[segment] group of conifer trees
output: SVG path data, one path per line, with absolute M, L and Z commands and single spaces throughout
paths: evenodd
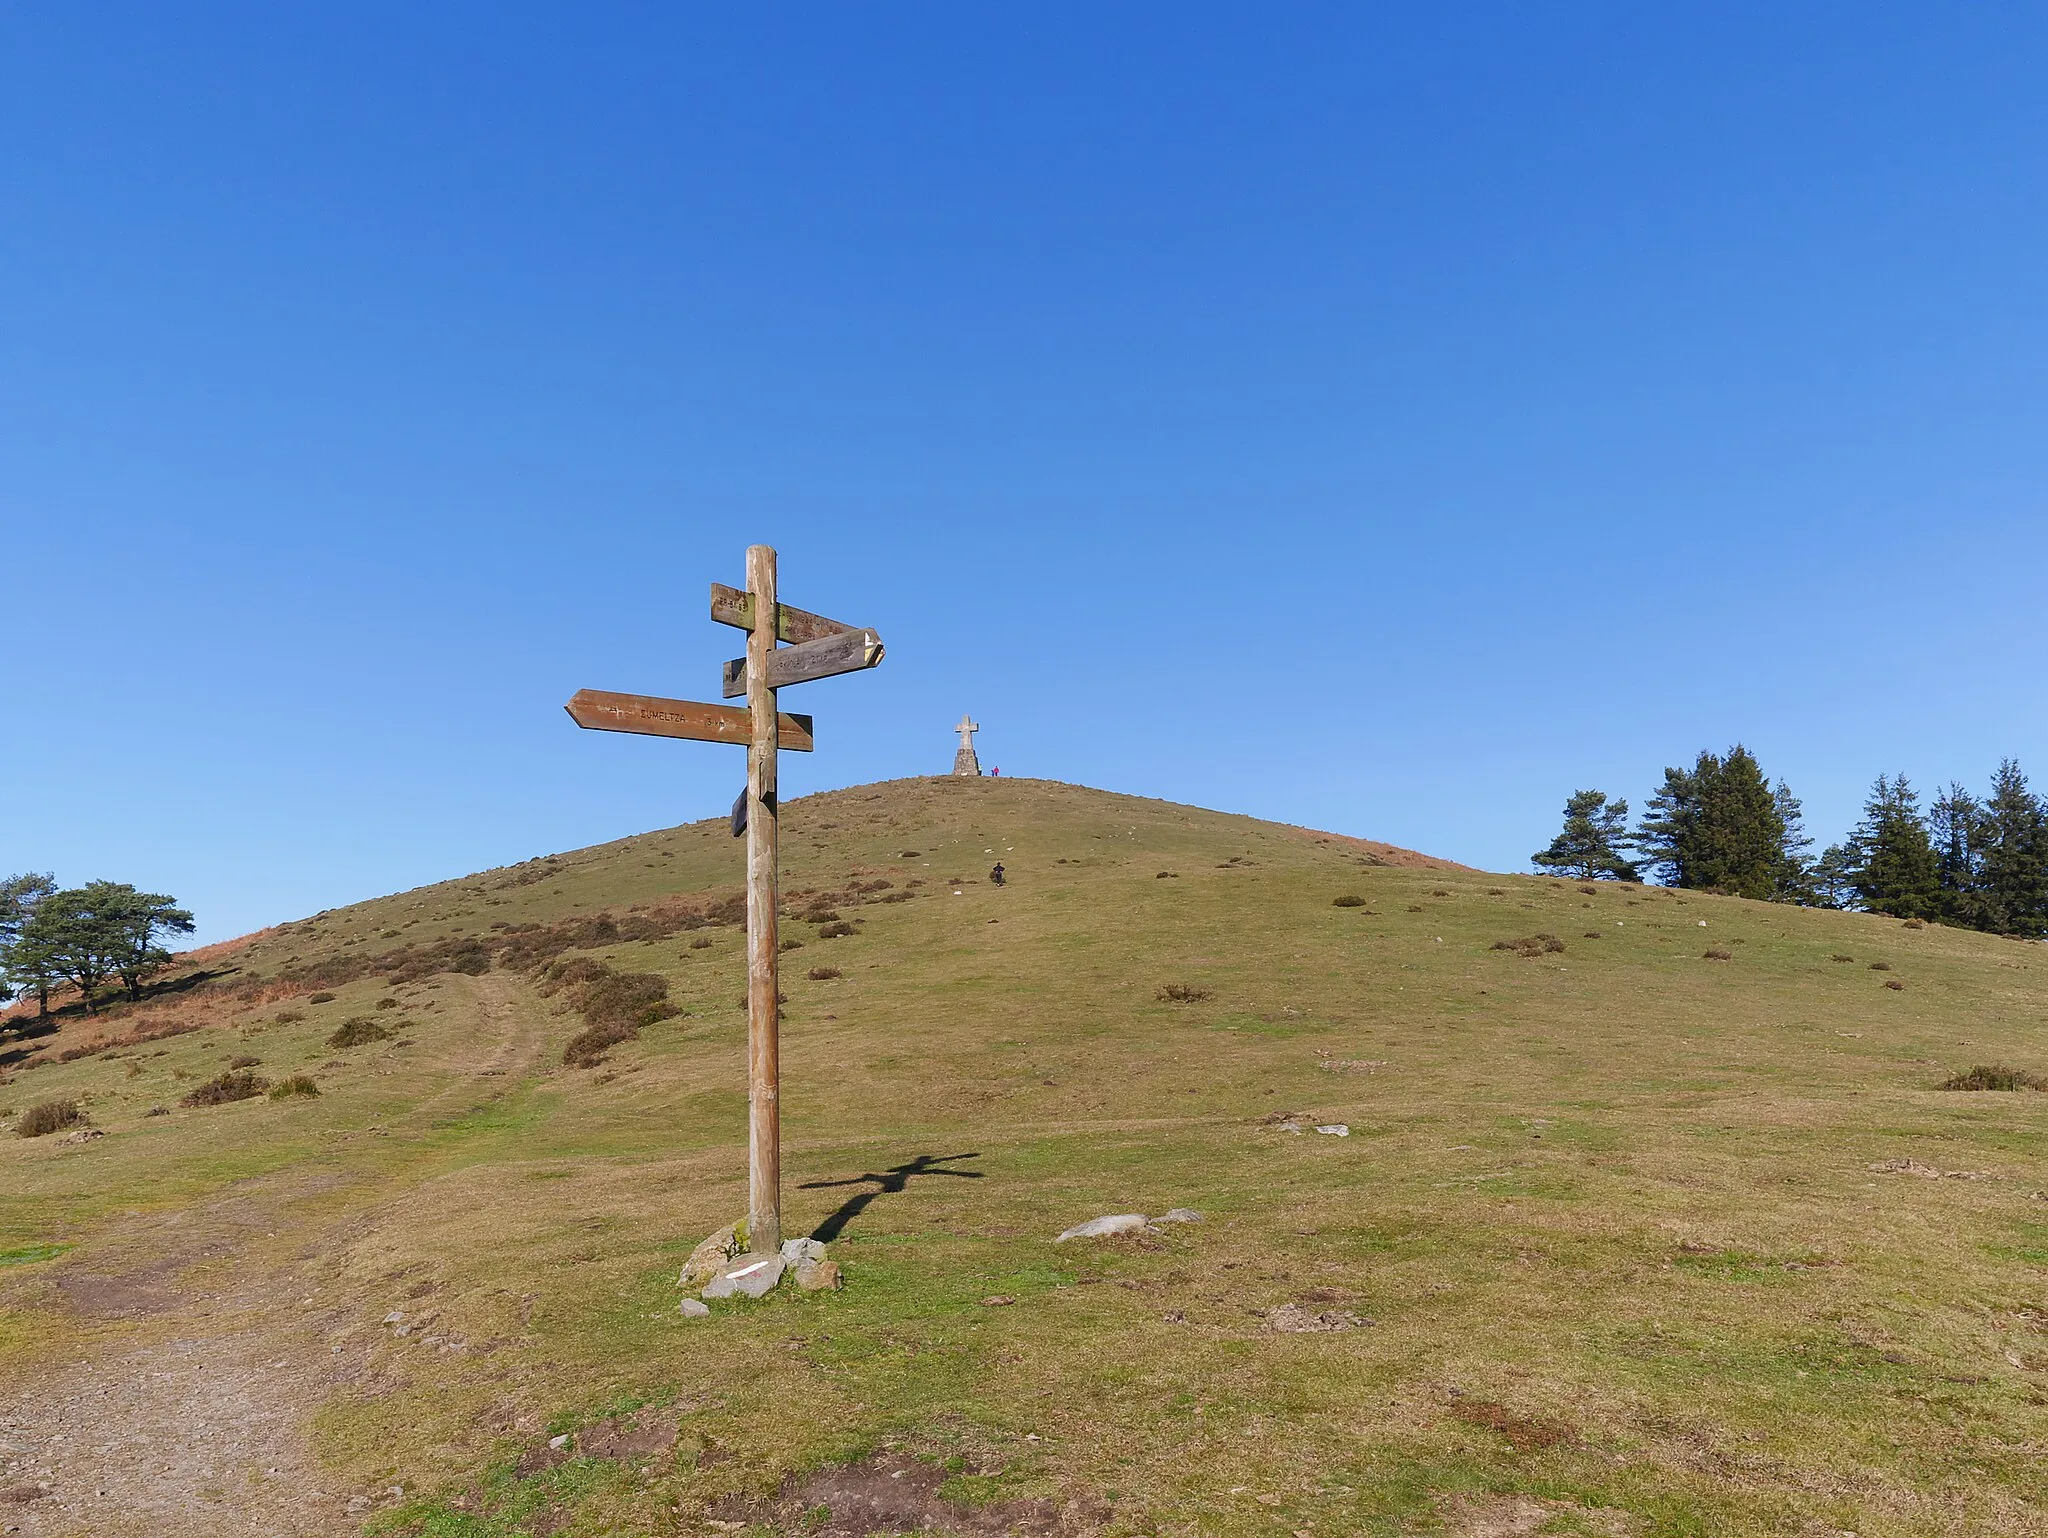
M 1566 803 L 1563 830 L 1531 860 L 1540 869 L 1585 879 L 1656 879 L 1664 884 L 1808 906 L 1857 909 L 2028 937 L 2048 936 L 2048 803 L 2033 792 L 2017 762 L 2002 762 L 1983 798 L 1953 783 L 1925 809 L 1904 776 L 1878 776 L 1865 803 L 1863 819 L 1845 840 L 1812 857 L 1799 802 L 1782 779 L 1771 785 L 1752 754 L 1739 744 L 1723 755 L 1702 751 L 1692 768 L 1668 768 L 1643 817 L 1630 828 L 1628 803 L 1594 790 L 1577 791 Z
M 143 982 L 173 959 L 162 940 L 194 931 L 193 916 L 167 895 L 142 892 L 128 883 L 95 881 L 78 888 L 61 888 L 49 874 L 29 873 L 0 879 L 0 1006 L 18 995 L 35 996 L 39 1014 L 47 1014 L 52 989 L 65 984 L 75 987 L 89 1014 L 96 1008 L 100 987 L 118 980 L 131 1000 L 141 999 Z

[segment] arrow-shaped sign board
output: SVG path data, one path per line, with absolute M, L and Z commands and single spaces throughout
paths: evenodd
M 752 719 L 747 708 L 586 689 L 578 691 L 564 707 L 577 725 L 584 728 L 749 745 Z M 809 715 L 777 713 L 777 747 L 807 752 L 814 749 L 813 720 Z
M 777 604 L 777 639 L 782 642 L 800 644 L 855 630 L 852 626 L 790 606 Z M 711 587 L 711 617 L 714 621 L 747 631 L 753 630 L 753 603 L 752 594 L 715 582 Z
M 849 630 L 771 652 L 769 671 L 769 687 L 777 688 L 874 667 L 883 659 L 884 648 L 875 630 Z M 736 698 L 746 693 L 746 658 L 730 660 L 723 668 L 723 693 L 726 698 Z

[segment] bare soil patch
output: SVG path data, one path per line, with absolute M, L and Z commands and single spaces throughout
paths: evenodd
M 866 1538 L 870 1535 L 926 1532 L 1047 1538 L 1070 1531 L 1060 1512 L 1048 1502 L 1019 1500 L 972 1506 L 946 1499 L 938 1493 L 947 1475 L 909 1454 L 886 1451 L 855 1463 L 822 1470 L 786 1482 L 777 1496 L 767 1502 L 735 1498 L 718 1503 L 711 1512 L 716 1519 L 767 1525 L 777 1532 L 802 1530 L 813 1538 Z
M 1579 1436 L 1574 1428 L 1562 1422 L 1538 1416 L 1523 1416 L 1496 1402 L 1466 1399 L 1453 1403 L 1450 1413 L 1458 1420 L 1498 1432 L 1518 1451 L 1534 1451 L 1575 1444 Z

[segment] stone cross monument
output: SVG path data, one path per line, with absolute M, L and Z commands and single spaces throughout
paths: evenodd
M 952 773 L 957 776 L 980 776 L 981 771 L 972 738 L 981 728 L 964 713 L 962 720 L 955 729 L 960 734 L 960 744 L 956 754 Z

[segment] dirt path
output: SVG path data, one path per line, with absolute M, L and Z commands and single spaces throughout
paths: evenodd
M 348 1366 L 328 1336 L 357 1322 L 350 1308 L 311 1307 L 322 1262 L 346 1234 L 360 1235 L 385 1205 L 405 1198 L 384 1179 L 328 1170 L 296 1171 L 250 1181 L 185 1211 L 153 1214 L 110 1229 L 55 1280 L 64 1307 L 91 1319 L 132 1322 L 135 1333 L 126 1343 L 0 1387 L 0 1531 L 40 1538 L 198 1538 L 203 1535 L 315 1538 L 352 1534 L 392 1493 L 346 1488 L 318 1468 L 306 1438 L 311 1416 L 333 1395 L 348 1391 L 362 1366 Z M 488 1103 L 517 1087 L 539 1058 L 543 1028 L 537 1011 L 509 980 L 490 975 L 475 981 L 479 1020 L 491 1033 L 473 1072 L 391 1119 L 392 1134 L 425 1129 L 456 1105 Z M 361 1200 L 335 1204 L 335 1193 L 361 1181 Z M 259 1250 L 290 1259 L 261 1260 Z

